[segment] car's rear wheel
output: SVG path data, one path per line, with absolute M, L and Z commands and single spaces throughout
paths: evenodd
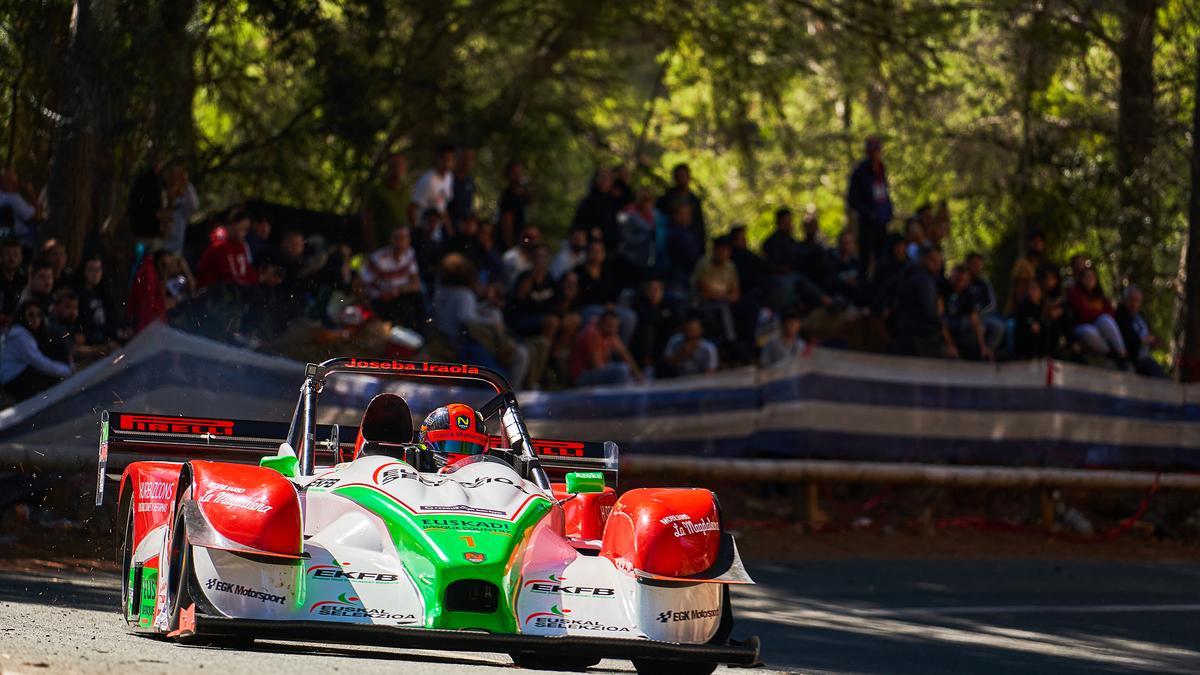
M 582 671 L 599 663 L 601 659 L 592 657 L 578 657 L 546 655 L 528 652 L 514 652 L 509 654 L 517 667 L 534 670 L 563 671 Z
M 125 500 L 118 510 L 118 522 L 123 524 L 121 543 L 117 550 L 117 555 L 121 565 L 121 579 L 122 583 L 121 596 L 122 605 L 121 610 L 122 617 L 129 623 L 137 622 L 137 609 L 139 602 L 133 597 L 131 579 L 132 558 L 134 545 L 133 536 L 133 511 L 129 503 Z

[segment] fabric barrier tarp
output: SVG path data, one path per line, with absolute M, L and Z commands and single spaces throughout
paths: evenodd
M 532 434 L 543 437 L 618 441 L 626 453 L 774 457 L 1080 467 L 1200 470 L 1200 388 L 1071 364 L 1038 361 L 996 365 L 903 358 L 817 348 L 777 368 L 728 370 L 711 376 L 624 387 L 521 394 L 521 399 Z M 201 416 L 289 420 L 304 372 L 302 364 L 237 348 L 156 325 L 143 332 L 123 352 L 91 366 L 51 390 L 0 413 L 0 465 L 63 469 L 94 466 L 100 409 Z M 418 415 L 449 400 L 484 401 L 488 392 L 387 383 L 364 376 L 333 377 L 321 399 L 320 421 L 354 424 L 369 398 L 385 388 L 403 392 Z

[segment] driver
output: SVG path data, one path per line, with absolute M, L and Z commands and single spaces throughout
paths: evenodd
M 437 467 L 447 466 L 467 457 L 485 454 L 490 449 L 491 439 L 487 432 L 483 415 L 465 403 L 452 403 L 436 409 L 429 414 L 422 423 L 419 430 L 419 441 L 428 449 L 432 451 Z

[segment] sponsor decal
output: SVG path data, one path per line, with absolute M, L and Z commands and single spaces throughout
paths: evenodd
M 658 623 L 681 622 L 710 618 L 719 617 L 721 612 L 719 608 L 715 609 L 702 610 L 696 609 L 680 611 L 665 611 L 658 614 L 657 619 Z
M 615 589 L 611 588 L 563 585 L 567 578 L 549 574 L 546 579 L 536 579 L 524 582 L 524 588 L 533 593 L 570 596 L 575 597 L 608 598 L 615 597 Z
M 321 601 L 313 604 L 309 611 L 320 616 L 325 616 L 343 618 L 359 618 L 380 619 L 396 621 L 403 623 L 412 623 L 417 620 L 413 614 L 394 613 L 383 609 L 367 609 L 358 604 L 359 600 L 357 596 L 348 596 L 344 593 L 339 595 L 337 601 Z
M 308 572 L 311 578 L 321 580 L 347 580 L 368 583 L 394 583 L 399 581 L 399 575 L 395 573 L 373 572 L 358 571 L 345 569 L 350 564 L 344 562 L 343 566 L 331 565 L 317 565 L 310 568 Z
M 461 430 L 467 430 L 471 427 L 471 422 L 466 415 L 456 415 L 456 426 Z
M 207 486 L 211 488 L 196 501 L 200 503 L 210 503 L 227 507 L 264 513 L 268 512 L 274 508 L 267 504 L 260 497 L 245 494 L 245 489 L 214 483 Z
M 234 423 L 230 420 L 220 420 L 214 419 L 171 417 L 148 415 L 122 414 L 119 418 L 118 427 L 123 430 L 147 432 L 233 436 Z
M 381 370 L 390 370 L 402 372 L 421 372 L 435 374 L 464 374 L 469 375 L 480 374 L 479 368 L 472 366 L 451 365 L 420 362 L 406 362 L 395 360 L 387 361 L 365 360 L 352 357 L 348 365 L 352 367 Z
M 577 619 L 566 616 L 572 612 L 568 609 L 561 609 L 555 604 L 548 612 L 535 612 L 527 616 L 524 623 L 539 628 L 574 630 L 584 630 L 614 632 L 629 632 L 629 628 L 621 626 L 610 626 L 594 620 Z
M 487 520 L 483 519 L 428 517 L 422 516 L 419 521 L 423 530 L 452 530 L 466 532 L 491 532 L 499 534 L 511 534 L 512 524 L 508 522 Z
M 318 478 L 311 481 L 306 485 L 306 489 L 327 489 L 335 487 L 340 482 L 340 478 Z
M 170 500 L 174 495 L 174 483 L 162 481 L 145 481 L 139 484 L 138 498 L 144 500 Z
M 461 504 L 457 505 L 421 505 L 417 508 L 422 511 L 444 512 L 467 513 L 473 513 L 492 516 L 506 516 L 506 512 L 499 510 L 481 508 Z
M 239 584 L 228 582 L 213 578 L 206 580 L 205 589 L 237 595 L 258 600 L 265 603 L 269 602 L 271 603 L 284 604 L 284 596 L 265 592 L 246 587 Z
M 524 486 L 509 478 L 502 476 L 489 476 L 481 477 L 471 481 L 461 481 L 446 477 L 433 477 L 406 469 L 397 464 L 388 464 L 377 469 L 373 478 L 378 485 L 385 486 L 398 480 L 414 480 L 427 487 L 438 487 L 451 483 L 456 484 L 465 489 L 473 489 L 494 484 L 506 485 L 526 494 L 531 494 Z
M 482 553 L 469 551 L 464 553 L 464 557 L 468 562 L 475 563 L 482 563 L 486 561 L 486 556 Z
M 170 504 L 167 502 L 140 502 L 137 508 L 137 512 L 142 513 L 168 513 Z
M 690 515 L 684 514 L 673 514 L 660 519 L 661 525 L 671 525 L 675 538 L 707 532 L 720 531 L 720 524 L 707 516 L 697 521 L 693 521 Z

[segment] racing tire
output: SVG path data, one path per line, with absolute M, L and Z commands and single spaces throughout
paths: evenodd
M 171 563 L 168 570 L 167 601 L 170 631 L 178 630 L 181 613 L 191 605 L 195 605 L 196 611 L 211 614 L 215 612 L 198 587 L 194 572 L 193 547 L 188 541 L 185 521 L 181 506 L 176 512 L 175 525 L 171 537 L 170 555 Z M 251 647 L 254 641 L 252 636 L 236 635 L 188 634 L 174 637 L 177 642 L 185 645 L 240 649 Z M 180 505 L 191 496 L 189 488 L 179 501 Z
M 718 663 L 688 663 L 662 660 L 646 659 L 632 659 L 636 672 L 640 675 L 647 675 L 670 672 L 674 675 L 711 675 L 719 665 Z M 718 628 L 712 639 L 707 643 L 717 645 L 727 643 L 732 633 L 734 619 L 729 584 L 724 584 L 722 591 L 722 613 Z
M 531 652 L 514 652 L 509 654 L 516 666 L 525 669 L 551 671 L 582 671 L 599 663 L 601 659 L 593 657 L 579 657 L 544 655 Z

